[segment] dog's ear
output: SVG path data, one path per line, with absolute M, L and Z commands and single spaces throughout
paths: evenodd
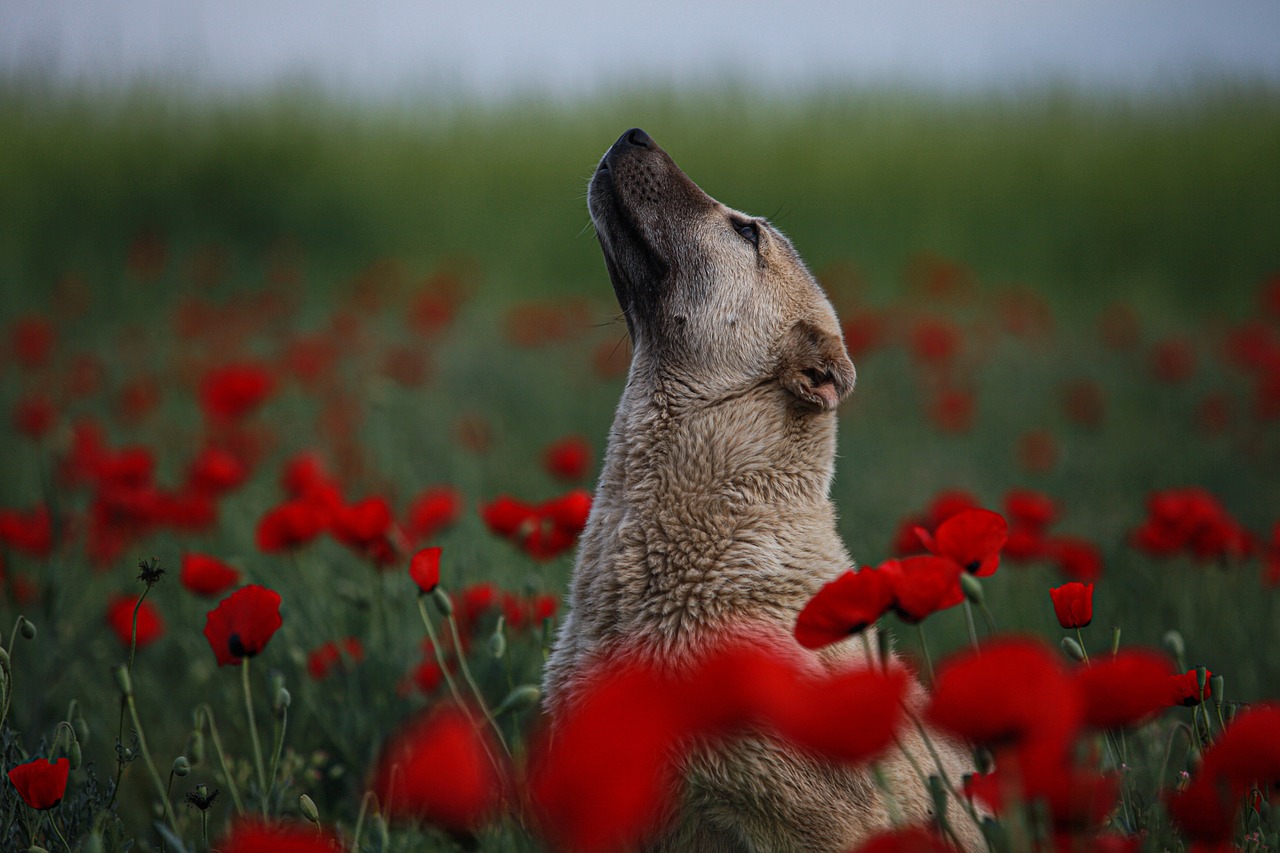
M 820 411 L 832 411 L 853 390 L 856 379 L 856 371 L 839 336 L 822 330 L 807 321 L 800 321 L 782 339 L 778 370 L 778 378 L 781 385 L 807 407 Z

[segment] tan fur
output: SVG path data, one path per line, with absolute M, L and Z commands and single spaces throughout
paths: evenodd
M 635 355 L 613 425 L 591 515 L 579 547 L 564 620 L 544 676 L 547 709 L 553 717 L 572 702 L 588 672 L 624 649 L 678 667 L 695 660 L 712 640 L 747 619 L 757 626 L 757 640 L 814 668 L 839 668 L 862 658 L 861 644 L 843 642 L 818 654 L 802 650 L 791 635 L 798 612 L 820 587 L 853 564 L 837 534 L 834 508 L 828 497 L 836 449 L 836 404 L 852 390 L 855 376 L 831 305 L 789 242 L 768 223 L 727 208 L 700 190 L 647 135 L 633 129 L 609 149 L 591 182 L 588 205 L 631 336 Z M 731 851 L 845 851 L 889 823 L 889 808 L 867 771 L 822 763 L 772 741 L 753 738 L 691 758 L 684 812 L 670 835 L 646 849 Z M 881 760 L 902 814 L 914 823 L 927 820 L 932 803 L 906 759 L 896 750 Z M 957 784 L 968 763 L 960 746 L 938 738 L 948 776 Z M 973 822 L 954 806 L 947 817 L 969 849 L 981 844 Z M 903 743 L 926 773 L 937 770 L 912 731 Z M 752 222 L 759 233 L 756 242 L 739 231 Z M 917 686 L 911 705 L 919 707 L 923 695 Z

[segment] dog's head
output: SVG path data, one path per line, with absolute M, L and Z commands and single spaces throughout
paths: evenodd
M 622 135 L 603 157 L 589 185 L 588 204 L 614 288 L 634 344 L 637 360 L 674 373 L 699 396 L 715 399 L 775 381 L 801 409 L 831 412 L 852 389 L 856 378 L 831 305 L 789 241 L 765 220 L 728 208 L 701 190 L 643 130 L 633 128 Z

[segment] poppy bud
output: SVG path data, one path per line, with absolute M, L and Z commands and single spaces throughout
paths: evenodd
M 1175 630 L 1169 630 L 1164 635 L 1162 639 L 1162 646 L 1173 656 L 1179 661 L 1179 667 L 1183 666 L 1181 662 L 1185 655 L 1185 645 L 1181 634 Z
M 0 671 L 8 673 L 10 670 L 10 657 L 8 652 L 4 648 L 0 647 Z
M 515 688 L 506 696 L 494 711 L 494 718 L 506 713 L 516 713 L 536 705 L 541 695 L 540 690 L 537 686 L 525 684 Z
M 1075 638 L 1069 637 L 1063 637 L 1060 644 L 1067 656 L 1078 662 L 1085 661 L 1085 654 L 1082 647 Z
M 281 687 L 276 693 L 273 699 L 273 710 L 278 718 L 282 717 L 285 710 L 291 705 L 291 695 L 286 688 Z
M 19 630 L 22 637 L 27 640 L 34 640 L 37 634 L 36 626 L 29 620 L 24 617 L 19 617 L 19 622 L 20 626 Z
M 299 798 L 299 805 L 302 815 L 308 820 L 315 824 L 319 824 L 319 816 L 317 807 L 312 798 L 306 794 L 302 794 Z
M 87 743 L 90 735 L 89 729 L 86 721 L 81 716 L 77 716 L 71 723 L 75 732 L 77 741 L 81 743 Z
M 189 759 L 185 756 L 180 755 L 173 761 L 172 772 L 175 776 L 184 777 L 189 774 L 191 767 Z
M 117 685 L 123 696 L 128 697 L 132 695 L 132 688 L 130 674 L 127 667 L 122 664 L 117 664 L 112 671 Z
M 1223 702 L 1224 677 L 1220 675 L 1213 675 L 1209 680 L 1210 692 L 1215 704 L 1215 707 L 1220 708 Z
M 976 576 L 970 574 L 967 572 L 960 574 L 960 585 L 965 596 L 970 602 L 979 606 L 983 604 L 984 598 L 982 585 Z
M 41 846 L 33 844 L 26 849 L 25 853 L 50 853 L 47 849 Z
M 501 659 L 505 654 L 507 646 L 504 631 L 504 618 L 500 615 L 497 624 L 493 633 L 488 640 L 488 650 L 491 656 L 495 659 Z
M 67 756 L 69 759 L 71 769 L 75 770 L 80 768 L 82 761 L 82 750 L 78 741 L 73 737 L 67 751 Z
M 1196 681 L 1198 689 L 1198 697 L 1201 701 L 1207 696 L 1206 691 L 1206 687 L 1208 680 L 1208 671 L 1206 667 L 1202 665 L 1196 667 Z
M 1113 656 L 1117 654 L 1120 646 L 1121 630 L 1120 626 L 1113 626 L 1112 633 L 1111 652 Z
M 283 673 L 278 670 L 272 669 L 267 674 L 268 691 L 273 697 L 273 708 L 275 704 L 274 698 L 285 685 L 285 681 Z
M 453 611 L 453 604 L 451 599 L 447 593 L 438 584 L 431 592 L 432 597 L 437 609 L 442 616 L 448 617 L 452 615 Z
M 203 732 L 198 729 L 194 729 L 190 734 L 186 744 L 185 752 L 192 764 L 197 766 L 203 764 L 205 756 L 205 746 Z

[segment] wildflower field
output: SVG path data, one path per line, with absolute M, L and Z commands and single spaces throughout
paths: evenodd
M 944 100 L 910 93 L 816 94 L 791 103 L 738 93 L 642 94 L 567 104 L 356 106 L 300 94 L 206 105 L 163 94 L 78 95 L 7 83 L 0 92 L 0 645 L 0 850 L 631 850 L 653 833 L 678 795 L 678 754 L 688 740 L 770 734 L 832 759 L 873 766 L 904 726 L 903 678 L 868 644 L 872 668 L 816 682 L 743 648 L 724 648 L 687 678 L 635 668 L 611 673 L 550 742 L 536 693 L 630 351 L 586 212 L 584 188 L 598 158 L 624 128 L 644 126 L 713 197 L 769 219 L 788 234 L 833 298 L 859 378 L 842 410 L 834 496 L 844 540 L 863 571 L 831 583 L 801 616 L 796 641 L 817 648 L 875 623 L 934 691 L 922 721 L 973 742 L 981 772 L 958 791 L 920 774 L 939 800 L 962 798 L 994 850 L 1277 850 L 1280 833 L 1280 602 L 1280 92 L 1213 88 L 1143 101 L 1057 92 Z M 947 850 L 951 833 L 941 820 L 863 849 Z

